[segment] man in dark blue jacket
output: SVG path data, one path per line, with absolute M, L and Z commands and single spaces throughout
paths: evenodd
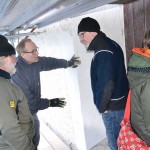
M 40 75 L 41 70 L 42 71 L 48 71 L 54 69 L 72 67 L 77 67 L 78 64 L 80 64 L 80 60 L 76 57 L 72 57 L 69 61 L 62 59 L 58 59 L 50 57 L 39 57 L 38 54 L 38 48 L 34 42 L 30 39 L 24 39 L 17 45 L 16 49 L 19 55 L 18 57 L 18 61 L 16 67 L 17 71 L 16 72 L 12 77 L 12 81 L 20 87 L 24 93 L 28 101 L 28 103 L 31 113 L 33 116 L 35 124 L 35 133 L 34 142 L 36 146 L 38 146 L 40 138 L 40 134 L 39 129 L 40 129 L 39 122 L 37 115 L 38 110 L 43 110 L 49 107 L 64 107 L 66 102 L 65 103 L 64 98 L 60 98 L 50 99 L 52 100 L 41 98 Z
M 117 144 L 117 140 L 120 129 L 120 122 L 121 122 L 123 118 L 126 101 L 128 90 L 128 83 L 124 62 L 124 58 L 122 50 L 120 46 L 114 41 L 109 38 L 101 31 L 100 32 L 100 27 L 98 23 L 95 19 L 88 17 L 82 19 L 78 26 L 78 33 L 80 41 L 85 47 L 88 51 L 92 51 L 94 52 L 94 56 L 91 63 L 91 84 L 93 93 L 94 101 L 95 104 L 100 113 L 102 113 L 102 117 L 106 128 L 106 132 L 108 140 L 108 143 L 111 150 L 116 150 L 118 149 Z

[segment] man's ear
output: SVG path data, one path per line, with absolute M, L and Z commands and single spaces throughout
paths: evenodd
M 99 33 L 96 32 L 91 32 L 93 37 L 94 37 Z

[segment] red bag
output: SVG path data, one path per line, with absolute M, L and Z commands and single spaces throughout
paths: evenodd
M 131 95 L 131 91 L 129 91 L 128 98 L 125 111 L 124 118 L 120 125 L 121 125 L 121 129 L 119 134 L 117 142 L 118 146 L 118 150 L 150 150 L 150 147 L 140 138 L 136 135 L 132 129 L 131 125 L 130 124 L 130 103 Z

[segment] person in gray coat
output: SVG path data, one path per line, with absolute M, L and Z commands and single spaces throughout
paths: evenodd
M 26 98 L 20 88 L 15 85 L 11 83 L 10 78 L 11 80 L 11 75 L 15 73 L 16 69 L 15 66 L 17 62 L 15 55 L 15 50 L 12 45 L 8 43 L 8 41 L 4 36 L 0 35 L 0 150 L 35 150 L 35 146 L 32 141 L 33 139 L 34 133 L 35 135 L 34 122 L 31 113 L 30 113 Z
M 40 131 L 39 133 L 40 128 L 39 121 L 37 115 L 38 110 L 43 110 L 49 107 L 64 107 L 66 102 L 61 98 L 57 98 L 49 100 L 50 99 L 45 98 L 41 98 L 40 76 L 40 71 L 47 71 L 60 68 L 75 67 L 79 64 L 80 64 L 80 60 L 76 57 L 72 57 L 70 61 L 69 61 L 62 59 L 58 59 L 50 57 L 39 57 L 38 54 L 38 48 L 34 42 L 30 39 L 24 39 L 17 45 L 16 49 L 19 55 L 18 58 L 18 62 L 16 66 L 17 71 L 16 72 L 12 77 L 12 81 L 19 86 L 20 86 L 27 98 L 29 107 L 32 115 L 33 115 L 35 123 L 35 127 L 36 133 L 34 139 L 35 144 L 38 146 L 40 138 Z

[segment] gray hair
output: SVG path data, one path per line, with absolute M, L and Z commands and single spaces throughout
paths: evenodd
M 32 42 L 32 40 L 30 39 L 24 39 L 20 41 L 17 46 L 16 49 L 19 55 L 21 55 L 21 52 L 22 54 L 25 50 L 25 43 L 28 42 Z
M 150 31 L 147 31 L 145 34 L 143 42 L 143 47 L 149 48 L 150 50 Z
M 1 56 L 0 59 L 0 65 L 3 65 L 4 64 L 3 60 L 4 56 Z

